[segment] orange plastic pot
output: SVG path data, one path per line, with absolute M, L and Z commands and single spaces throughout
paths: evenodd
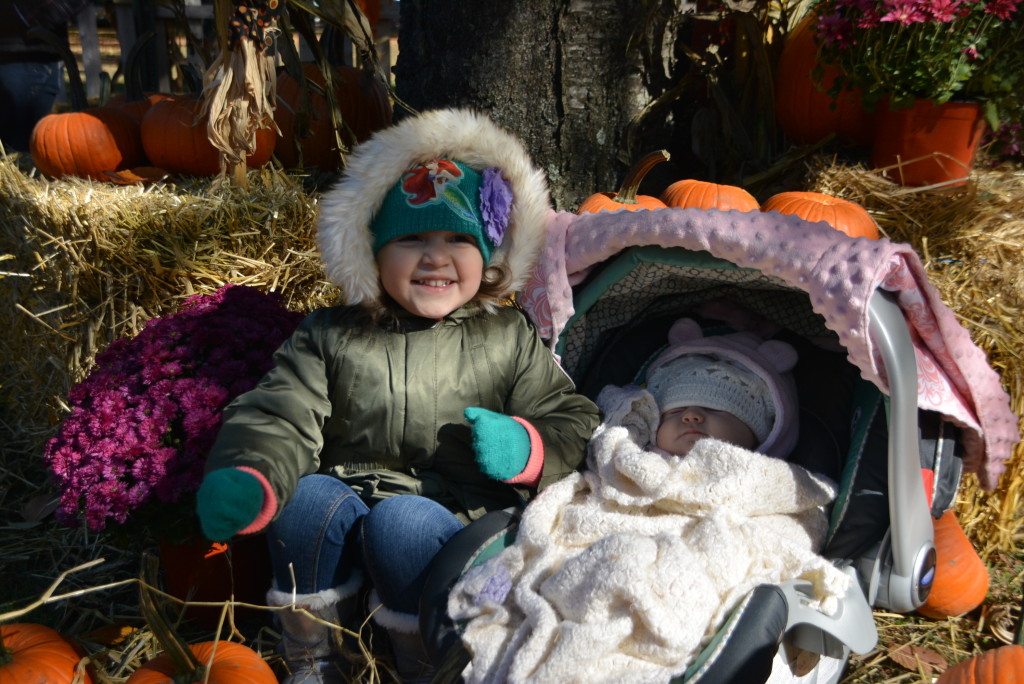
M 882 169 L 885 176 L 904 186 L 923 186 L 941 183 L 951 187 L 965 185 L 973 167 L 975 153 L 981 138 L 985 124 L 979 104 L 971 102 L 948 102 L 938 106 L 927 100 L 919 100 L 910 108 L 893 110 L 883 103 L 878 111 L 872 148 L 872 164 L 877 169 Z
M 833 133 L 843 142 L 858 147 L 870 148 L 874 127 L 874 114 L 867 113 L 861 102 L 861 91 L 857 89 L 844 91 L 835 98 L 816 87 L 813 72 L 819 65 L 816 37 L 817 14 L 811 11 L 793 28 L 785 42 L 776 67 L 775 100 L 776 121 L 787 138 L 797 144 L 812 144 Z M 842 72 L 832 65 L 822 65 L 821 85 L 827 90 L 832 87 L 836 79 Z

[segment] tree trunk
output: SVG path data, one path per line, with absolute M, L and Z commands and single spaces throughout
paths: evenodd
M 632 38 L 644 31 L 649 5 L 631 0 L 507 0 L 503 2 L 468 2 L 464 0 L 402 0 L 398 59 L 395 69 L 397 96 L 417 110 L 464 105 L 484 112 L 523 141 L 537 165 L 547 173 L 556 207 L 573 211 L 584 198 L 597 191 L 614 191 L 632 161 L 648 149 L 632 150 L 627 135 L 630 123 L 651 99 L 643 81 L 643 57 Z

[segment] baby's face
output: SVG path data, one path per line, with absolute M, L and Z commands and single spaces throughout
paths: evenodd
M 656 445 L 663 450 L 676 455 L 685 456 L 697 441 L 706 437 L 712 437 L 748 449 L 754 449 L 757 445 L 757 439 L 749 427 L 734 415 L 729 412 L 695 406 L 671 409 L 662 414 L 656 437 Z

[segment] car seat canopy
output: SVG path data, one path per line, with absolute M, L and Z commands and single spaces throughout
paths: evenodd
M 551 216 L 538 270 L 519 299 L 554 349 L 572 317 L 581 315 L 574 307 L 572 287 L 590 276 L 594 266 L 631 247 L 650 245 L 675 248 L 725 262 L 743 274 L 733 278 L 758 281 L 763 285 L 753 289 L 771 297 L 796 289 L 820 318 L 822 332 L 836 339 L 865 378 L 887 393 L 888 383 L 878 350 L 869 333 L 868 302 L 878 289 L 894 293 L 912 334 L 918 366 L 918 405 L 941 414 L 963 429 L 965 471 L 977 473 L 982 487 L 993 490 L 1019 437 L 1016 420 L 998 375 L 929 282 L 919 258 L 910 246 L 881 239 L 851 238 L 822 224 L 772 212 L 748 212 L 684 209 L 665 209 L 632 213 L 626 221 L 619 211 L 579 216 L 562 212 Z M 692 287 L 694 302 L 708 298 L 708 292 Z M 665 285 L 665 293 L 680 294 L 674 285 Z M 793 329 L 806 335 L 815 331 Z M 714 287 L 728 288 L 728 282 Z

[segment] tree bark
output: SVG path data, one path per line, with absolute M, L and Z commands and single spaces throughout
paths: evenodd
M 630 150 L 630 123 L 650 100 L 643 78 L 643 57 L 632 38 L 642 33 L 648 16 L 645 4 L 630 0 L 507 0 L 500 2 L 467 2 L 463 0 L 403 0 L 400 5 L 399 56 L 394 70 L 397 95 L 417 111 L 450 106 L 464 106 L 483 111 L 523 141 L 537 165 L 547 173 L 556 208 L 573 210 L 594 191 L 614 191 L 634 157 L 649 150 Z

